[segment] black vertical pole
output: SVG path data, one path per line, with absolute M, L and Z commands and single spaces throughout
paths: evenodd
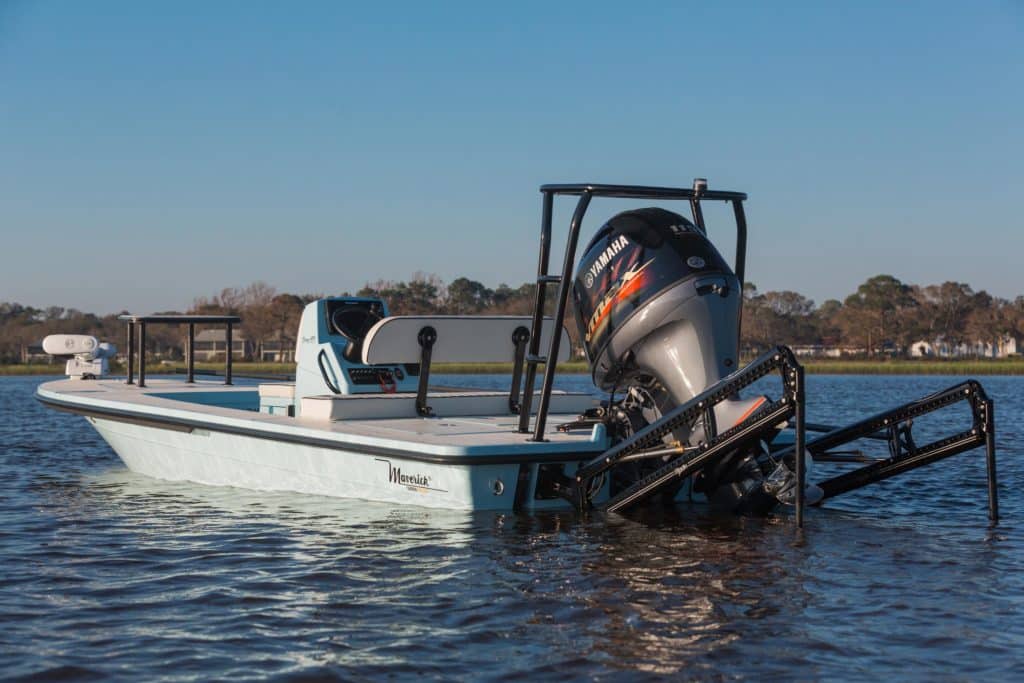
M 141 388 L 145 387 L 145 358 L 146 336 L 146 325 L 143 321 L 139 323 L 138 345 L 139 367 L 139 377 L 138 386 Z
M 509 396 L 509 409 L 512 414 L 518 414 L 521 408 L 520 397 L 523 365 L 531 332 L 524 326 L 520 326 L 513 332 L 512 341 L 514 349 L 512 379 Z
M 227 322 L 226 337 L 226 359 L 225 382 L 226 385 L 232 385 L 232 360 L 233 352 L 232 329 L 232 324 Z
M 592 195 L 588 189 L 581 194 L 572 219 L 564 259 L 554 319 L 552 325 L 552 334 L 545 369 L 541 393 L 534 430 L 533 441 L 543 441 L 547 411 L 549 406 L 554 377 L 556 369 L 566 307 L 569 294 L 577 244 L 582 221 L 590 202 Z
M 747 235 L 747 226 L 742 201 L 736 200 L 732 201 L 737 232 L 736 252 L 734 270 L 739 282 L 739 302 L 737 318 L 737 341 L 739 348 L 742 348 L 741 334 L 742 330 L 742 317 L 744 301 L 745 267 L 745 262 Z M 738 349 L 737 354 L 737 368 L 739 362 Z
M 134 384 L 134 369 L 135 335 L 135 323 L 129 320 L 128 325 L 127 360 L 127 384 Z
M 796 519 L 798 528 L 802 528 L 804 515 L 806 478 L 805 469 L 805 410 L 804 387 L 804 371 L 803 367 L 796 367 L 795 372 L 795 391 L 793 395 L 795 402 L 795 458 L 796 488 L 795 495 Z
M 742 200 L 733 200 L 733 205 L 734 215 L 737 228 L 737 237 L 734 270 L 742 290 L 745 279 L 745 263 L 747 236 L 747 225 Z
M 536 357 L 539 353 L 547 284 L 544 280 L 548 277 L 553 203 L 553 193 L 544 191 L 542 207 L 542 225 L 533 316 L 528 351 L 528 356 Z M 529 424 L 533 394 L 537 371 L 537 363 L 528 359 L 519 417 L 519 433 L 529 433 Z
M 187 355 L 187 383 L 194 383 L 194 337 L 195 327 L 194 323 L 189 323 L 188 326 L 186 351 Z
M 994 404 L 991 399 L 986 399 L 984 403 L 985 415 L 985 437 L 987 472 L 989 512 L 989 518 L 994 523 L 998 522 L 999 514 L 995 446 L 995 431 Z

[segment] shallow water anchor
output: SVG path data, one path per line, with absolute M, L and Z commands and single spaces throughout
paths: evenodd
M 989 519 L 998 524 L 999 515 L 998 492 L 995 447 L 995 435 L 994 402 L 987 398 L 983 401 L 985 423 L 986 457 L 987 478 L 989 509 Z
M 999 519 L 995 443 L 994 405 L 978 381 L 969 380 L 912 402 L 885 411 L 845 427 L 819 425 L 807 426 L 813 431 L 823 431 L 827 433 L 808 442 L 806 448 L 813 458 L 829 461 L 832 449 L 859 439 L 887 440 L 890 456 L 818 483 L 824 494 L 822 501 L 924 466 L 983 445 L 986 449 L 986 458 L 989 518 L 995 523 Z M 921 446 L 915 443 L 912 431 L 914 419 L 956 404 L 966 402 L 971 408 L 972 426 L 968 429 Z
M 793 392 L 795 408 L 795 430 L 794 459 L 796 483 L 795 498 L 795 511 L 797 527 L 802 529 L 806 496 L 806 463 L 804 458 L 806 434 L 805 407 L 805 392 L 804 369 L 798 363 L 794 371 L 794 383 Z

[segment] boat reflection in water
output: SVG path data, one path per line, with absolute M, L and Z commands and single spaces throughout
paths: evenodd
M 514 569 L 532 577 L 523 590 L 537 608 L 536 623 L 562 623 L 568 640 L 575 641 L 584 652 L 654 674 L 719 670 L 718 657 L 728 655 L 732 645 L 760 621 L 770 630 L 772 617 L 799 612 L 808 595 L 802 585 L 805 578 L 784 565 L 792 555 L 793 539 L 789 522 L 783 519 L 699 518 L 693 511 L 652 510 L 643 518 L 629 519 L 615 515 L 577 525 L 569 515 L 555 515 L 508 521 L 519 524 L 504 537 L 510 541 Z M 561 557 L 555 564 L 550 560 L 557 546 Z M 794 652 L 794 661 L 801 661 L 801 655 Z
M 309 672 L 327 667 L 369 678 L 402 672 L 467 677 L 482 675 L 573 676 L 621 670 L 659 675 L 791 675 L 795 671 L 872 671 L 898 656 L 927 670 L 953 666 L 973 646 L 950 635 L 948 625 L 989 618 L 990 595 L 1009 589 L 986 553 L 960 553 L 957 571 L 949 570 L 948 537 L 928 534 L 928 526 L 830 510 L 815 515 L 806 536 L 795 536 L 786 516 L 765 519 L 704 516 L 705 507 L 653 510 L 642 516 L 463 512 L 159 481 L 116 467 L 111 471 L 34 489 L 42 509 L 60 510 L 64 532 L 52 540 L 47 552 L 75 560 L 40 564 L 36 580 L 61 588 L 62 615 L 52 627 L 79 634 L 68 642 L 86 647 L 90 623 L 107 623 L 134 651 L 116 656 L 129 659 L 168 657 L 167 643 L 202 639 L 207 658 L 225 657 L 224 675 L 264 664 L 279 673 Z M 978 533 L 973 516 L 964 512 L 962 533 Z M 944 643 L 942 648 L 921 647 L 922 642 Z

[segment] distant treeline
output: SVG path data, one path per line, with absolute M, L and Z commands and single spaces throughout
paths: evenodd
M 828 300 L 818 306 L 809 298 L 792 291 L 759 292 L 751 282 L 745 286 L 742 337 L 743 350 L 751 354 L 777 344 L 810 345 L 846 349 L 846 353 L 906 355 L 913 343 L 921 340 L 956 347 L 984 344 L 999 347 L 1004 340 L 1024 337 L 1024 295 L 1008 301 L 973 289 L 966 283 L 948 282 L 928 286 L 909 285 L 890 275 L 878 275 L 867 280 L 842 301 Z M 446 284 L 437 276 L 418 273 L 407 281 L 379 281 L 365 284 L 355 295 L 382 297 L 393 314 L 531 314 L 536 286 L 531 282 L 514 288 L 504 283 L 493 289 L 462 276 Z M 324 295 L 281 293 L 261 281 L 242 288 L 228 288 L 215 295 L 196 299 L 186 313 L 233 313 L 243 317 L 242 330 L 257 352 L 269 341 L 286 346 L 294 344 L 300 313 L 306 304 Z M 102 316 L 57 306 L 39 309 L 14 303 L 0 303 L 0 363 L 23 362 L 26 352 L 51 333 L 85 333 L 123 344 L 124 327 L 115 314 Z M 183 330 L 155 325 L 146 334 L 150 351 L 170 359 L 183 357 Z M 575 325 L 568 323 L 575 343 Z

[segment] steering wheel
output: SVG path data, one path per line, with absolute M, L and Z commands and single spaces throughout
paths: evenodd
M 360 362 L 360 357 L 362 342 L 368 332 L 383 316 L 379 313 L 363 306 L 352 305 L 339 307 L 331 313 L 330 321 L 332 330 L 347 340 L 349 342 L 343 352 L 345 358 L 353 362 Z

